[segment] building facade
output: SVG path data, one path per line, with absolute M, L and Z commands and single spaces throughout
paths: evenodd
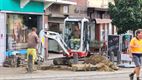
M 113 0 L 88 0 L 88 6 L 87 13 L 90 18 L 91 19 L 95 19 L 96 21 L 96 26 L 94 32 L 95 30 L 95 35 L 94 33 L 95 37 L 95 40 L 101 41 L 105 41 L 106 43 L 107 39 L 107 35 L 116 34 L 116 30 L 115 26 L 114 26 L 111 24 L 112 20 L 111 20 L 109 15 L 108 12 L 108 4 L 109 2 L 113 2 Z
M 44 4 L 43 2 L 27 0 L 0 0 L 0 20 L 1 24 L 0 24 L 1 29 L 0 34 L 1 35 L 0 42 L 1 40 L 0 49 L 1 49 L 0 54 L 0 65 L 1 65 L 5 57 L 5 52 L 8 50 L 16 50 L 23 49 L 27 48 L 27 35 L 29 31 L 30 31 L 32 27 L 36 27 L 38 30 L 38 32 L 42 29 L 43 25 L 43 21 L 42 16 L 44 13 Z
M 48 30 L 51 31 L 57 32 L 61 34 L 62 34 L 62 33 L 64 26 L 64 20 L 66 17 L 71 15 L 70 13 L 70 9 L 69 9 L 72 4 L 73 6 L 76 5 L 76 2 L 71 0 L 58 0 L 56 1 L 51 3 L 51 5 L 47 8 L 46 8 L 45 12 L 46 18 L 45 23 L 47 23 Z M 48 43 L 49 48 L 48 46 L 48 51 L 58 52 L 61 48 L 60 47 L 56 41 L 52 40 L 48 40 L 49 44 Z

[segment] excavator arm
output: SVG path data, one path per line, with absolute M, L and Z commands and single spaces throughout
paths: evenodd
M 40 36 L 41 41 L 43 41 L 42 38 L 45 37 L 49 39 L 52 39 L 56 41 L 60 46 L 63 50 L 64 51 L 63 55 L 67 57 L 55 58 L 53 61 L 53 63 L 57 65 L 58 64 L 68 64 L 72 63 L 72 58 L 74 54 L 77 54 L 79 58 L 80 57 L 86 57 L 87 55 L 87 53 L 86 52 L 78 51 L 74 51 L 70 49 L 64 41 L 62 37 L 61 38 L 60 34 L 52 31 L 45 31 L 43 30 L 39 33 L 41 33 Z M 44 44 L 43 42 L 42 44 Z
M 60 34 L 52 31 L 48 31 L 46 32 L 45 33 L 45 37 L 47 37 L 47 38 L 55 40 L 57 43 L 58 41 L 58 43 L 63 50 L 64 51 L 64 55 L 70 56 L 68 55 L 70 55 L 69 50 L 70 52 L 70 49 L 66 44 L 63 39 L 60 35 Z

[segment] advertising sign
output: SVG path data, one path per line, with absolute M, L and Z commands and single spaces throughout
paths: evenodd
M 124 34 L 126 35 L 122 35 L 122 51 L 128 50 L 126 49 L 128 48 L 131 38 L 132 40 L 132 35 L 128 35 Z
M 119 36 L 117 35 L 108 35 L 108 51 L 111 52 L 116 52 L 120 50 L 119 47 L 120 49 L 119 44 Z

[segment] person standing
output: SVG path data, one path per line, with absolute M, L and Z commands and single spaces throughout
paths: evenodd
M 37 34 L 36 35 L 37 29 L 33 27 L 32 30 L 28 35 L 28 43 L 27 56 L 27 60 L 30 54 L 31 54 L 33 58 L 32 57 L 33 64 L 34 66 L 34 62 L 37 58 L 37 46 L 39 42 L 39 38 Z M 33 66 L 33 68 L 34 68 L 34 67 Z
M 78 39 L 80 39 L 81 33 L 80 28 L 79 30 L 79 25 L 77 23 L 74 27 L 74 29 L 72 33 L 71 33 L 73 38 Z
M 33 48 L 37 49 L 37 45 L 39 42 L 39 38 L 36 32 L 37 32 L 37 30 L 34 26 L 32 29 L 32 30 L 28 35 L 28 48 Z
M 136 80 L 141 80 L 139 76 L 140 74 L 140 70 L 142 62 L 141 63 L 142 49 L 142 29 L 138 29 L 135 34 L 136 36 L 135 37 L 131 39 L 129 47 L 129 52 L 130 56 L 133 60 L 135 64 L 136 67 L 135 67 L 133 72 L 130 74 L 129 73 L 130 80 L 133 80 L 135 73 L 137 78 Z

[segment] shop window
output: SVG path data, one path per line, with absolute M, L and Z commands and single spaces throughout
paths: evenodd
M 63 12 L 64 14 L 68 14 L 69 10 L 69 7 L 67 6 L 63 6 Z
M 60 33 L 60 30 L 59 23 L 49 23 L 49 31 L 52 31 Z
M 27 44 L 26 46 L 27 40 L 27 36 L 29 32 L 30 32 L 32 27 L 36 27 L 39 33 L 40 29 L 39 31 L 40 28 L 38 27 L 42 27 L 42 24 L 39 25 L 38 22 L 40 22 L 41 19 L 39 19 L 39 15 L 35 15 L 23 14 L 7 14 L 7 41 L 6 43 L 8 44 L 7 49 L 13 49 L 13 43 L 16 43 L 15 49 L 27 48 Z M 41 15 L 40 17 L 42 17 Z

